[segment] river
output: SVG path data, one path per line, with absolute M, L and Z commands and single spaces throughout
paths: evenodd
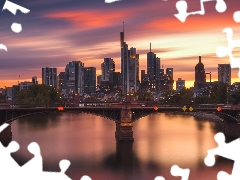
M 97 116 L 81 113 L 52 113 L 54 114 L 36 115 L 22 118 L 13 122 L 11 126 L 13 134 L 13 140 L 17 141 L 21 149 L 12 155 L 21 166 L 33 157 L 26 148 L 32 142 L 37 142 L 41 148 L 41 152 L 43 159 L 43 165 L 44 171 L 52 171 L 59 172 L 59 162 L 63 159 L 67 159 L 72 163 L 66 173 L 71 179 L 78 180 L 84 175 L 88 175 L 94 180 L 153 180 L 157 176 L 162 176 L 167 180 L 180 180 L 180 177 L 173 177 L 170 173 L 171 166 L 176 164 L 182 168 L 190 168 L 190 174 L 189 180 L 212 180 L 217 179 L 217 173 L 222 170 L 231 173 L 233 165 L 232 161 L 216 156 L 216 164 L 212 167 L 207 167 L 204 163 L 204 159 L 207 155 L 207 151 L 218 146 L 214 139 L 215 134 L 222 131 L 222 125 L 216 122 L 202 121 L 195 120 L 192 116 L 180 115 L 172 115 L 163 113 L 150 115 L 142 118 L 135 122 L 133 127 L 134 139 L 134 143 L 120 143 L 115 141 L 115 130 L 116 126 L 113 121 Z

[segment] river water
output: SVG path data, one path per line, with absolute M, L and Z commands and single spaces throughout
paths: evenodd
M 167 180 L 180 180 L 182 177 L 173 177 L 170 173 L 171 166 L 176 164 L 182 168 L 190 168 L 190 174 L 189 180 L 213 180 L 217 179 L 217 173 L 222 170 L 231 173 L 233 162 L 229 160 L 216 156 L 216 164 L 212 167 L 207 167 L 204 163 L 204 159 L 207 155 L 207 151 L 218 146 L 214 139 L 215 134 L 222 131 L 222 126 L 220 123 L 205 121 L 199 121 L 190 116 L 182 115 L 171 115 L 162 113 L 147 116 L 142 118 L 135 122 L 133 127 L 134 139 L 134 143 L 118 143 L 115 139 L 115 130 L 116 126 L 113 121 L 100 117 L 88 114 L 80 113 L 58 113 L 54 114 L 36 115 L 22 118 L 13 122 L 11 126 L 13 134 L 13 140 L 17 141 L 20 145 L 20 150 L 12 155 L 21 166 L 33 157 L 26 148 L 32 142 L 37 142 L 41 148 L 41 152 L 43 159 L 43 165 L 44 171 L 52 171 L 59 172 L 59 162 L 63 159 L 67 159 L 72 163 L 66 173 L 72 180 L 78 180 L 84 175 L 88 175 L 94 180 L 153 180 L 157 176 L 162 176 Z

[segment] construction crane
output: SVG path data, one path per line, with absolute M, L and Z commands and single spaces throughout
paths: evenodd
M 210 76 L 210 83 L 211 81 L 211 72 L 207 73 L 204 74 L 209 74 Z

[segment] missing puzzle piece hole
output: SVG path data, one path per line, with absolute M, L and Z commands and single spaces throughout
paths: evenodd
M 157 176 L 157 178 L 156 176 L 154 180 L 164 180 L 166 179 L 161 176 Z
M 233 47 L 232 54 L 232 55 L 235 59 L 239 59 L 240 60 L 240 47 L 235 47 L 234 49 Z M 239 62 L 239 68 L 240 66 L 240 61 Z
M 217 0 L 216 6 L 215 7 L 218 12 L 221 13 L 225 12 L 227 8 L 226 3 L 225 4 L 224 0 Z
M 82 177 L 80 180 L 92 180 L 89 176 L 85 175 L 83 176 Z
M 67 169 L 68 169 L 70 165 L 70 161 L 68 160 L 61 160 L 59 164 L 59 165 L 61 172 L 61 173 L 65 173 Z
M 215 163 L 215 159 L 214 155 L 212 155 L 208 154 L 208 155 L 204 160 L 204 162 L 207 166 L 212 167 Z
M 12 31 L 16 33 L 20 33 L 22 31 L 22 27 L 21 24 L 15 23 L 13 23 L 11 27 Z
M 234 13 L 233 17 L 235 22 L 240 23 L 240 11 L 238 11 Z
M 220 58 L 224 57 L 228 54 L 228 50 L 225 46 L 221 46 L 217 48 L 216 51 L 216 55 Z

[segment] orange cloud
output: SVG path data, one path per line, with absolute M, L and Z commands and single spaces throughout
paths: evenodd
M 203 16 L 199 15 L 189 16 L 186 21 L 185 23 L 180 22 L 179 20 L 174 17 L 175 16 L 162 19 L 154 19 L 151 21 L 143 25 L 142 24 L 143 28 L 150 29 L 158 29 L 162 31 L 165 31 L 169 33 L 174 32 L 182 33 L 183 32 L 204 31 L 208 31 L 214 29 L 222 29 L 226 27 L 231 27 L 240 26 L 232 19 L 232 14 L 228 13 L 226 14 L 218 14 L 218 16 L 214 15 Z
M 87 11 L 79 11 L 71 12 L 73 11 L 54 13 L 45 15 L 45 17 L 53 18 L 64 19 L 71 22 L 75 25 L 84 29 L 99 28 L 110 26 L 116 23 L 117 24 L 122 21 L 129 16 L 131 16 L 131 12 L 129 11 L 122 13 L 115 11 L 117 12 L 107 12 L 102 10 L 96 11 L 89 10 Z

